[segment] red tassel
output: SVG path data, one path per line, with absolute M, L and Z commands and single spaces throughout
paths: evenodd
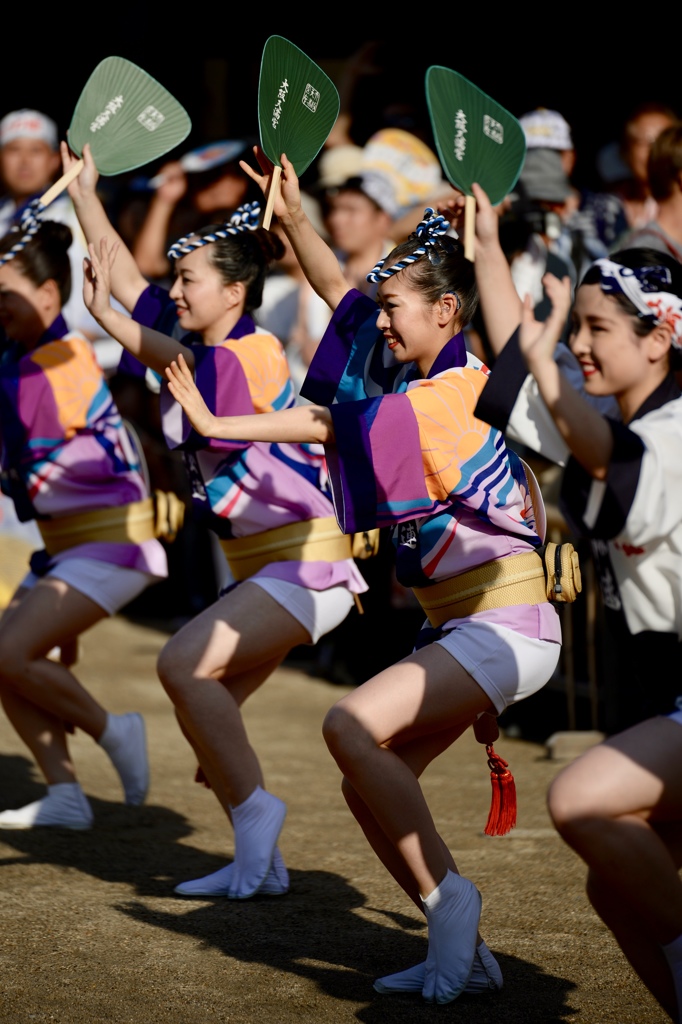
M 486 752 L 488 756 L 488 765 L 491 771 L 492 797 L 490 810 L 486 826 L 484 831 L 486 835 L 495 836 L 505 835 L 516 826 L 517 814 L 517 803 L 515 783 L 506 761 L 496 754 L 492 744 L 486 745 Z
M 200 765 L 196 769 L 194 781 L 198 783 L 202 784 L 208 789 L 212 788 Z

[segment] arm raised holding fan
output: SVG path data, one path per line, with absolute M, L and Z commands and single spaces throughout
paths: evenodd
M 148 286 L 131 253 L 110 221 L 96 190 L 99 176 L 89 144 L 83 146 L 83 170 L 67 188 L 88 243 L 98 246 L 105 235 L 117 248 L 116 262 L 111 265 L 111 288 L 113 296 L 131 313 L 140 296 Z M 61 152 L 64 173 L 68 172 L 79 160 L 69 149 L 66 143 L 62 141 Z
M 274 181 L 273 187 L 277 188 L 273 210 L 289 239 L 299 262 L 310 284 L 333 311 L 350 288 L 331 249 L 317 233 L 301 206 L 299 182 L 292 163 L 283 153 L 281 159 L 282 168 L 279 183 Z M 265 196 L 269 191 L 273 177 L 274 166 L 259 147 L 253 148 L 261 170 L 261 175 L 244 161 L 240 161 L 240 167 L 260 186 Z

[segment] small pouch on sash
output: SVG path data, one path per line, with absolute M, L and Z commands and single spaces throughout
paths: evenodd
M 578 554 L 570 542 L 558 543 L 548 542 L 541 551 L 545 573 L 547 598 L 550 602 L 561 603 L 573 603 L 582 589 L 582 580 Z
M 373 529 L 368 531 L 358 532 L 351 535 L 351 550 L 353 558 L 362 560 L 378 555 L 380 539 L 380 529 Z

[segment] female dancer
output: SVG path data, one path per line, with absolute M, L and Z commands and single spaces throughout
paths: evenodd
M 205 440 L 180 419 L 181 409 L 171 399 L 163 422 L 169 444 L 184 450 L 198 514 L 217 533 L 238 586 L 229 588 L 213 605 L 180 630 L 165 646 L 158 663 L 159 676 L 175 707 L 180 726 L 196 753 L 201 769 L 233 825 L 235 838 L 234 862 L 207 877 L 180 884 L 175 891 L 184 895 L 223 895 L 244 900 L 259 891 L 274 896 L 288 891 L 288 873 L 276 844 L 286 811 L 283 801 L 265 790 L 260 765 L 246 734 L 239 706 L 267 679 L 294 645 L 312 644 L 346 618 L 356 595 L 368 589 L 351 556 L 350 539 L 342 535 L 333 516 L 323 450 L 304 445 L 271 445 L 229 440 Z M 77 213 L 91 246 L 91 271 L 84 296 L 95 318 L 135 356 L 160 374 L 178 352 L 178 341 L 145 328 L 177 324 L 182 332 L 186 364 L 192 368 L 203 394 L 218 414 L 262 413 L 294 405 L 294 392 L 282 346 L 272 335 L 256 329 L 252 316 L 260 301 L 268 262 L 281 251 L 281 241 L 257 226 L 258 210 L 241 208 L 226 225 L 213 225 L 171 247 L 177 277 L 170 293 L 146 283 L 128 251 L 120 246 L 113 266 L 104 236 L 116 236 L 95 193 L 96 169 L 86 149 L 85 168 L 72 192 Z M 114 295 L 133 313 L 133 319 L 111 309 L 108 290 L 110 277 Z
M 342 772 L 344 797 L 378 857 L 428 919 L 429 946 L 426 962 L 376 981 L 377 991 L 416 991 L 432 1002 L 449 1003 L 461 993 L 501 987 L 499 967 L 478 934 L 481 896 L 472 882 L 461 877 L 431 818 L 418 779 L 428 764 L 482 715 L 484 722 L 544 685 L 557 664 L 560 647 L 558 616 L 546 600 L 533 509 L 522 464 L 505 447 L 500 435 L 473 417 L 473 406 L 487 378 L 481 364 L 467 356 L 461 331 L 477 304 L 473 270 L 439 218 L 427 217 L 411 240 L 396 248 L 369 276 L 378 282 L 378 304 L 348 287 L 331 250 L 315 233 L 301 208 L 293 165 L 282 155 L 282 189 L 274 208 L 313 287 L 336 312 L 313 362 L 302 394 L 316 404 L 264 416 L 218 418 L 206 409 L 182 354 L 167 370 L 169 388 L 199 432 L 207 436 L 324 443 L 330 463 L 337 516 L 344 530 L 393 525 L 399 579 L 414 588 L 430 620 L 413 654 L 361 685 L 334 706 L 323 725 L 327 743 Z M 271 167 L 262 155 L 261 188 L 268 189 Z M 514 577 L 519 572 L 529 577 L 531 589 L 523 594 Z
M 682 659 L 682 510 L 679 499 L 682 399 L 673 372 L 682 365 L 682 266 L 666 254 L 649 249 L 629 249 L 593 263 L 577 290 L 572 316 L 571 348 L 583 371 L 585 395 L 617 398 L 620 423 L 602 417 L 560 372 L 554 354 L 570 305 L 570 285 L 549 276 L 545 282 L 554 310 L 544 325 L 536 324 L 526 303 L 520 331 L 500 355 L 508 409 L 510 384 L 515 378 L 525 391 L 526 418 L 537 441 L 552 435 L 555 450 L 562 441 L 569 456 L 561 498 L 576 530 L 592 538 L 601 572 L 608 627 L 617 631 L 623 685 L 649 691 L 652 717 L 631 726 L 588 751 L 559 774 L 549 790 L 549 808 L 557 829 L 588 865 L 587 894 L 643 982 L 675 1021 L 682 1019 L 682 885 L 678 873 L 682 860 L 682 787 L 677 758 L 682 755 L 679 666 Z M 476 267 L 484 305 L 489 302 L 498 319 L 505 290 L 509 296 L 508 272 L 495 247 L 496 219 L 483 192 L 478 194 Z M 489 411 L 494 411 L 496 365 L 485 400 Z M 521 360 L 532 376 L 529 382 L 514 371 Z M 544 403 L 544 418 L 532 413 L 538 399 Z M 652 665 L 664 663 L 668 669 L 652 678 Z M 517 434 L 523 418 L 515 418 Z
M 0 828 L 25 829 L 46 825 L 87 830 L 93 823 L 92 809 L 77 780 L 67 746 L 66 722 L 90 734 L 109 755 L 122 781 L 126 804 L 141 805 L 148 789 L 148 771 L 144 725 L 140 714 L 111 715 L 82 687 L 65 662 L 73 665 L 75 641 L 80 634 L 136 597 L 148 584 L 167 575 L 166 555 L 155 535 L 153 511 L 134 452 L 89 342 L 69 330 L 60 312 L 70 293 L 69 227 L 46 220 L 24 249 L 14 254 L 15 233 L 0 240 L 0 321 L 6 337 L 0 356 L 0 430 L 3 490 L 13 499 L 20 520 L 37 519 L 46 547 L 31 558 L 31 569 L 0 619 L 0 699 L 11 724 L 34 756 L 47 782 L 47 795 L 36 802 L 0 813 Z M 61 664 L 46 656 L 57 645 L 62 650 Z

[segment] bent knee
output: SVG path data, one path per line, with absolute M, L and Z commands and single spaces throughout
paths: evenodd
M 180 645 L 172 639 L 163 647 L 157 658 L 157 674 L 164 688 L 171 697 L 179 695 L 187 684 L 188 671 L 184 661 L 183 655 Z
M 548 810 L 554 825 L 561 835 L 566 836 L 579 828 L 586 820 L 594 816 L 591 795 L 571 778 L 570 774 L 562 773 L 553 782 L 548 789 L 547 802 Z
M 363 749 L 368 746 L 374 747 L 375 743 L 370 735 L 358 719 L 341 703 L 332 707 L 325 717 L 322 728 L 323 737 L 331 754 L 339 764 L 347 764 L 357 757 L 361 755 Z
M 10 637 L 4 632 L 0 632 L 0 687 L 15 689 L 26 675 L 30 662 L 27 652 L 20 644 L 16 636 Z

